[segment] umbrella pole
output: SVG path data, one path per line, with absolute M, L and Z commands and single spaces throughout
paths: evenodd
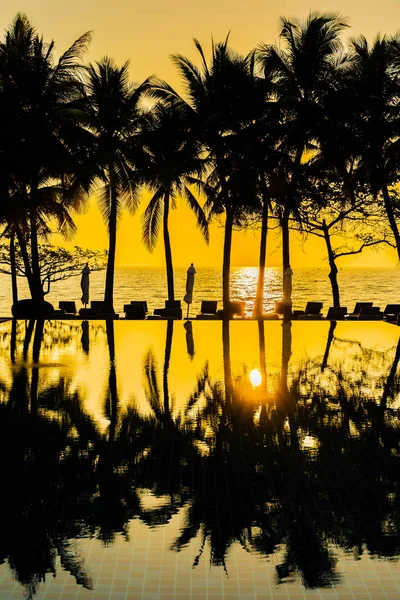
M 189 308 L 190 304 L 188 304 L 187 307 L 187 317 L 186 317 L 188 320 L 189 316 Z

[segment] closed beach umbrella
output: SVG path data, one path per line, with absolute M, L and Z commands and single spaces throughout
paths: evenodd
M 81 338 L 81 342 L 82 348 L 87 355 L 89 352 L 89 344 L 90 346 L 89 337 L 89 322 L 85 320 L 85 321 L 82 322 L 81 327 L 82 331 Z
M 82 271 L 81 280 L 81 285 L 82 293 L 81 302 L 86 306 L 89 302 L 89 281 L 90 269 L 88 265 L 88 263 L 86 263 L 86 264 Z
M 189 312 L 189 305 L 192 303 L 193 297 L 194 280 L 196 271 L 192 262 L 191 265 L 187 271 L 186 288 L 186 293 L 184 297 L 184 301 L 188 304 L 187 316 L 188 318 Z
M 288 266 L 284 273 L 283 290 L 283 303 L 291 305 L 292 303 L 292 280 L 293 272 L 290 266 Z
M 195 352 L 192 322 L 190 321 L 186 321 L 184 325 L 184 327 L 186 331 L 186 340 L 187 352 L 190 358 L 192 361 L 195 354 Z

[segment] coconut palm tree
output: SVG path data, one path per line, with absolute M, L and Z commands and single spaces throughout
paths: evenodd
M 224 308 L 228 309 L 230 301 L 230 263 L 233 227 L 239 222 L 248 201 L 254 202 L 253 184 L 243 174 L 243 168 L 252 171 L 251 166 L 243 160 L 244 142 L 242 148 L 242 152 L 238 152 L 239 142 L 247 125 L 253 124 L 264 108 L 264 99 L 259 92 L 262 80 L 254 76 L 254 63 L 253 54 L 245 57 L 236 55 L 228 46 L 228 36 L 224 42 L 213 44 L 211 59 L 207 62 L 203 48 L 198 40 L 193 40 L 200 56 L 201 68 L 182 55 L 174 55 L 173 59 L 177 67 L 186 90 L 187 101 L 183 99 L 169 86 L 162 81 L 153 85 L 153 94 L 170 104 L 179 104 L 187 114 L 190 130 L 203 147 L 210 165 L 205 188 L 208 198 L 206 206 L 211 216 L 224 215 L 225 225 L 223 260 L 223 298 Z
M 78 156 L 85 146 L 86 134 L 79 121 L 77 111 L 72 110 L 83 93 L 80 78 L 82 67 L 81 58 L 90 40 L 90 33 L 83 34 L 57 61 L 54 56 L 55 48 L 53 41 L 48 44 L 37 33 L 25 15 L 19 13 L 0 44 L 0 102 L 3 116 L 0 123 L 0 139 L 2 205 L 0 219 L 10 224 L 16 219 L 19 225 L 16 232 L 20 245 L 25 247 L 24 260 L 29 261 L 28 278 L 32 297 L 43 299 L 43 292 L 40 280 L 38 249 L 38 237 L 49 233 L 49 221 L 56 218 L 61 229 L 66 233 L 73 231 L 74 227 L 69 210 L 78 209 L 87 189 L 81 180 L 78 184 Z M 22 217 L 19 209 L 23 205 Z
M 145 130 L 138 136 L 135 145 L 140 154 L 136 161 L 141 179 L 145 186 L 152 191 L 153 195 L 143 215 L 143 241 L 150 251 L 154 249 L 162 222 L 166 264 L 168 295 L 168 300 L 174 300 L 174 280 L 172 255 L 169 231 L 169 215 L 170 209 L 176 208 L 176 200 L 178 196 L 182 197 L 196 216 L 197 224 L 205 240 L 209 241 L 208 223 L 202 208 L 191 189 L 192 186 L 202 187 L 201 180 L 197 177 L 205 170 L 205 162 L 201 155 L 201 145 L 187 130 L 185 115 L 178 105 L 166 106 L 159 102 L 147 117 Z
M 114 312 L 113 301 L 114 278 L 116 247 L 117 224 L 123 208 L 133 213 L 138 205 L 137 181 L 130 153 L 131 138 L 138 126 L 140 118 L 140 101 L 147 85 L 147 81 L 136 87 L 129 80 L 129 61 L 118 67 L 112 59 L 106 56 L 98 62 L 92 64 L 87 68 L 86 85 L 87 96 L 85 103 L 86 122 L 89 128 L 95 135 L 95 150 L 93 154 L 92 172 L 99 184 L 98 188 L 99 204 L 102 215 L 108 227 L 109 245 L 104 299 L 110 312 Z
M 397 252 L 400 260 L 400 233 L 396 219 L 397 213 L 396 198 L 389 191 L 399 180 L 398 176 L 400 156 L 398 135 L 399 137 L 400 118 L 398 112 L 398 104 L 400 100 L 400 72 L 399 68 L 400 48 L 400 34 L 391 37 L 387 36 L 379 37 L 370 45 L 363 35 L 352 41 L 354 56 L 354 63 L 347 79 L 347 93 L 350 122 L 356 130 L 356 136 L 359 146 L 359 157 L 364 175 L 369 184 L 370 190 L 374 197 L 381 199 L 396 245 Z
M 284 47 L 262 44 L 258 47 L 258 61 L 266 76 L 272 79 L 275 98 L 282 112 L 281 136 L 280 140 L 281 158 L 280 168 L 276 171 L 272 188 L 273 193 L 281 205 L 279 215 L 282 231 L 283 273 L 290 264 L 289 251 L 289 219 L 291 215 L 298 219 L 303 175 L 302 170 L 302 162 L 306 151 L 312 149 L 318 141 L 318 133 L 324 120 L 323 100 L 333 84 L 338 67 L 346 65 L 349 58 L 343 52 L 340 35 L 347 23 L 339 14 L 328 13 L 322 14 L 316 12 L 310 14 L 305 21 L 281 19 L 280 36 L 283 40 Z

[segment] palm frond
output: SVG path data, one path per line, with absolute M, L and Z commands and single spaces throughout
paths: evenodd
M 98 200 L 98 204 L 102 217 L 104 221 L 108 226 L 110 218 L 111 212 L 111 204 L 112 200 L 110 183 L 108 181 L 101 186 L 96 189 L 96 195 Z
M 87 51 L 90 43 L 92 39 L 92 32 L 88 31 L 79 37 L 61 56 L 58 62 L 56 69 L 57 71 L 64 70 L 62 71 L 73 69 L 79 65 L 81 67 L 80 62 Z
M 208 222 L 205 214 L 202 208 L 193 194 L 187 186 L 182 186 L 182 194 L 188 205 L 193 212 L 196 216 L 198 226 L 204 238 L 207 243 L 209 242 L 209 231 Z
M 142 239 L 145 245 L 150 251 L 154 250 L 157 241 L 163 215 L 164 197 L 165 191 L 163 187 L 159 187 L 151 199 L 142 217 Z

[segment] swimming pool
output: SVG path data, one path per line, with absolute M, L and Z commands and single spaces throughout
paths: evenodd
M 399 458 L 400 426 L 399 328 L 384 323 L 274 322 L 46 322 L 7 322 L 0 325 L 0 599 L 18 598 L 175 599 L 303 599 L 398 598 L 400 587 L 400 462 Z

